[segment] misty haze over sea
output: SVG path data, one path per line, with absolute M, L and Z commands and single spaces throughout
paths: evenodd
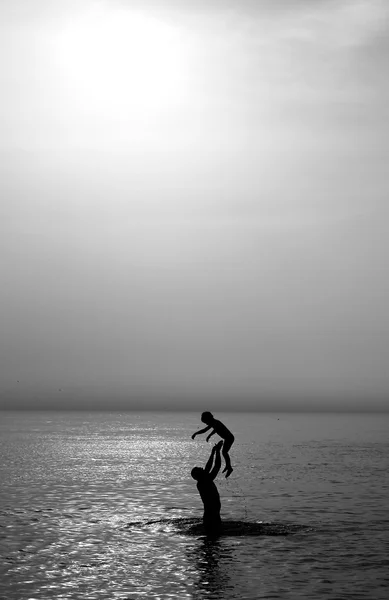
M 175 394 L 152 394 L 140 393 L 132 395 L 120 395 L 114 387 L 112 393 L 99 390 L 87 393 L 77 390 L 72 393 L 62 390 L 56 394 L 32 393 L 28 396 L 22 398 L 12 394 L 3 395 L 0 405 L 0 410 L 48 410 L 71 411 L 77 410 L 86 411 L 173 411 L 189 411 L 218 410 L 234 412 L 242 411 L 263 413 L 275 412 L 302 413 L 306 412 L 317 413 L 381 413 L 388 412 L 387 397 L 380 398 L 345 394 L 338 397 L 298 396 L 275 397 L 270 395 L 259 398 L 254 396 L 234 394 L 227 392 L 223 395 L 213 394 L 204 395 L 199 397 L 189 393 Z
M 389 5 L 386 0 L 226 0 L 188 1 L 158 0 L 68 0 L 3 0 L 0 7 L 1 54 L 0 59 L 0 271 L 1 275 L 0 408 L 177 409 L 383 411 L 389 408 L 389 279 L 386 272 L 389 249 L 388 177 L 389 135 L 388 30 Z

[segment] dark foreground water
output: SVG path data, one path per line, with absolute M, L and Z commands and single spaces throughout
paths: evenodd
M 198 529 L 202 505 L 189 471 L 196 465 L 203 467 L 211 447 L 201 435 L 193 442 L 189 436 L 200 426 L 199 415 L 188 413 L 43 413 L 4 412 L 0 414 L 0 599 L 9 600 L 185 598 L 218 600 L 276 598 L 307 599 L 385 599 L 389 597 L 389 458 L 389 415 L 319 415 L 217 414 L 237 436 L 231 454 L 235 470 L 228 481 L 220 474 L 217 481 L 222 500 L 222 516 L 226 524 L 225 534 L 215 541 L 205 538 Z

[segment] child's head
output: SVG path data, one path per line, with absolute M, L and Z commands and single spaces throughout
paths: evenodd
M 191 472 L 191 477 L 197 481 L 200 480 L 203 476 L 205 472 L 203 468 L 198 467 L 194 467 Z
M 205 411 L 207 412 L 203 412 L 201 416 L 201 421 L 207 424 L 211 423 L 214 419 L 214 418 L 211 412 Z

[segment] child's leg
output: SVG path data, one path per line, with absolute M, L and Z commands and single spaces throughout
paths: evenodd
M 222 450 L 222 454 L 224 458 L 226 465 L 225 470 L 224 468 L 223 472 L 227 471 L 232 472 L 231 462 L 230 458 L 229 453 L 228 453 L 234 441 L 234 437 L 229 438 L 225 439 Z

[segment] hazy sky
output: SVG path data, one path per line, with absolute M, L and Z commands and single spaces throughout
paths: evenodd
M 389 2 L 380 0 L 0 0 L 0 246 L 1 304 L 0 406 L 45 405 L 135 406 L 139 397 L 161 405 L 212 407 L 225 406 L 292 407 L 389 408 L 389 176 Z

